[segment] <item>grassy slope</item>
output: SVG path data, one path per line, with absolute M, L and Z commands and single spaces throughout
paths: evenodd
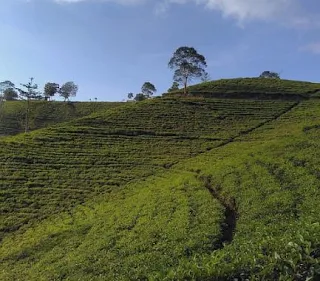
M 51 125 L 72 120 L 84 116 L 91 114 L 95 112 L 111 108 L 122 105 L 124 103 L 110 102 L 74 102 L 70 103 L 58 102 L 53 102 L 35 101 L 31 103 L 30 114 L 30 129 L 33 130 L 45 127 Z M 25 119 L 26 103 L 22 101 L 7 101 L 0 104 L 0 136 L 11 135 L 23 132 L 24 130 Z
M 72 207 L 94 196 L 114 190 L 133 180 L 140 179 L 165 170 L 182 159 L 191 157 L 220 145 L 241 134 L 258 126 L 280 114 L 292 106 L 294 102 L 282 102 L 266 101 L 256 102 L 249 100 L 201 100 L 155 100 L 137 104 L 128 105 L 58 126 L 36 131 L 30 134 L 2 139 L 0 147 L 1 194 L 2 200 L 1 209 L 3 214 L 0 223 L 0 237 L 21 227 L 25 228 L 28 222 Z
M 125 280 L 132 279 L 181 280 L 190 279 L 227 280 L 236 277 L 250 275 L 250 280 L 305 280 L 305 272 L 311 271 L 310 267 L 319 263 L 319 214 L 317 210 L 319 199 L 319 125 L 320 100 L 304 101 L 285 114 L 295 103 L 286 101 L 212 100 L 194 99 L 196 100 L 161 100 L 130 105 L 120 109 L 75 121 L 63 126 L 36 132 L 27 137 L 6 138 L 2 140 L 0 158 L 6 164 L 1 166 L 2 209 L 5 221 L 2 225 L 4 239 L 0 251 L 0 278 L 4 280 Z M 222 235 L 226 204 L 237 213 L 236 231 L 231 243 L 221 247 Z M 68 210 L 71 201 L 76 207 L 71 210 L 47 217 L 50 212 Z M 208 185 L 219 194 L 220 201 L 212 197 L 207 189 Z M 9 232 L 20 226 L 20 230 L 14 236 Z M 42 217 L 48 218 L 37 224 L 31 223 Z M 43 187 L 33 186 L 31 182 L 43 183 Z M 43 167 L 42 162 L 50 162 Z M 18 158 L 17 151 L 23 156 Z M 37 154 L 32 153 L 37 147 Z
M 223 79 L 215 81 L 206 82 L 188 87 L 188 89 L 190 94 L 195 96 L 218 97 L 231 97 L 236 98 L 236 97 L 259 98 L 270 98 L 289 99 L 296 98 L 296 99 L 313 96 L 314 97 L 319 96 L 320 92 L 320 83 L 314 83 L 279 79 L 241 78 L 235 79 Z M 166 94 L 169 96 L 175 95 L 183 93 L 183 89 L 177 92 Z

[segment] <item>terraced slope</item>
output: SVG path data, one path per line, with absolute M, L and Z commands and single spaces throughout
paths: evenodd
M 2 199 L 1 208 L 3 214 L 0 225 L 1 236 L 27 224 L 31 220 L 36 220 L 53 213 L 68 209 L 94 196 L 114 190 L 135 179 L 140 179 L 165 170 L 182 159 L 188 158 L 218 146 L 274 118 L 291 108 L 296 103 L 267 101 L 256 102 L 248 100 L 155 100 L 137 104 L 131 104 L 88 117 L 63 125 L 36 131 L 32 134 L 2 139 L 0 146 L 1 195 Z
M 164 99 L 129 105 L 49 129 L 44 129 L 27 135 L 1 139 L 1 204 L 4 221 L 2 225 L 3 239 L 0 249 L 0 279 L 9 280 L 232 280 L 304 280 L 319 277 L 320 261 L 320 216 L 317 210 L 320 197 L 319 161 L 320 157 L 319 136 L 320 101 L 315 99 L 298 103 L 290 101 L 270 101 L 199 99 L 172 100 Z
M 237 78 L 235 79 L 224 79 L 206 82 L 188 87 L 189 94 L 193 96 L 198 96 L 222 98 L 244 98 L 273 99 L 302 99 L 312 97 L 320 97 L 320 83 L 315 83 L 298 81 L 278 79 L 252 78 Z M 171 93 L 165 95 L 167 96 L 176 96 L 182 94 L 183 90 Z
M 69 103 L 61 102 L 56 102 L 32 101 L 30 109 L 30 129 L 33 130 L 68 121 L 91 114 L 92 113 L 122 105 L 124 103 L 116 102 L 67 102 Z M 19 133 L 24 132 L 26 107 L 26 103 L 22 101 L 9 101 L 0 103 L 0 136 L 13 135 Z

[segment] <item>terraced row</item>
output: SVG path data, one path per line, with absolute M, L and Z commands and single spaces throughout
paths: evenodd
M 144 180 L 128 183 L 125 188 L 89 201 L 67 213 L 52 217 L 28 229 L 25 233 L 5 238 L 0 248 L 0 279 L 11 280 L 67 279 L 72 280 L 218 280 L 320 280 L 320 215 L 318 208 L 320 197 L 320 162 L 319 129 L 320 101 L 311 100 L 297 105 L 294 109 L 246 135 L 241 135 L 228 144 L 188 159 L 184 159 L 169 169 Z M 232 203 L 237 212 L 237 220 L 232 239 L 222 244 L 225 207 L 228 203 Z M 215 200 L 205 188 L 209 186 L 218 193 L 221 200 Z
M 98 112 L 102 110 L 107 110 L 111 108 L 123 105 L 123 103 L 117 102 L 70 102 L 66 103 L 60 102 L 56 102 L 32 101 L 30 105 L 30 122 L 29 120 L 30 129 L 33 130 L 49 126 L 55 124 L 68 121 L 91 114 L 91 113 Z M 26 107 L 26 102 L 22 101 L 8 101 L 0 103 L 0 136 L 13 135 L 24 131 L 25 127 Z
M 189 95 L 201 96 L 201 94 L 207 97 L 214 97 L 237 98 L 244 98 L 283 99 L 298 99 L 312 97 L 319 97 L 320 93 L 320 84 L 318 83 L 278 79 L 244 78 L 238 78 L 234 79 L 224 79 L 206 82 L 188 87 Z M 175 92 L 166 94 L 166 96 L 174 96 L 182 92 L 182 90 Z
M 262 101 L 255 103 L 249 100 L 207 100 L 155 100 L 137 104 L 130 104 L 59 126 L 41 130 L 25 135 L 2 139 L 0 145 L 0 207 L 1 213 L 0 222 L 1 236 L 23 227 L 27 228 L 29 222 L 69 209 L 93 197 L 121 187 L 130 181 L 140 179 L 165 170 L 183 159 L 197 155 L 218 146 L 245 131 L 250 130 L 288 110 L 295 103 L 289 102 Z

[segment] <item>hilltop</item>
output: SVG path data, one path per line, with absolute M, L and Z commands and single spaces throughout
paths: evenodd
M 239 99 L 264 99 L 297 100 L 320 97 L 320 83 L 276 79 L 246 78 L 237 78 L 235 79 L 225 79 L 197 84 L 188 87 L 189 97 L 220 98 L 224 99 L 228 98 Z M 58 124 L 89 115 L 93 113 L 110 109 L 125 104 L 122 102 L 66 102 L 44 101 L 31 101 L 29 129 L 34 130 Z M 24 101 L 8 101 L 0 104 L 0 136 L 13 135 L 24 132 L 26 109 L 26 105 Z M 183 97 L 183 90 L 163 94 L 163 98 L 176 98 Z
M 284 93 L 299 97 L 278 97 L 275 89 L 286 89 L 289 82 L 270 80 L 261 88 L 245 79 L 238 87 L 239 98 L 217 98 L 210 85 L 222 82 L 208 82 L 190 87 L 191 97 L 180 97 L 178 93 L 171 93 L 165 97 L 103 108 L 90 114 L 25 134 L 0 138 L 0 262 L 0 280 L 235 280 L 303 280 L 320 277 L 320 216 L 318 210 L 320 195 L 320 160 L 319 129 L 320 101 L 317 97 L 318 84 L 291 82 L 292 87 Z M 195 88 L 214 96 L 192 96 Z M 263 94 L 264 98 L 257 99 L 256 92 Z M 244 87 L 250 95 L 244 96 Z
M 320 83 L 313 83 L 309 82 L 279 79 L 255 78 L 236 78 L 234 79 L 224 79 L 206 82 L 188 87 L 189 95 L 196 96 L 224 98 L 245 98 L 280 99 L 303 99 L 313 97 L 320 97 Z M 178 96 L 183 93 L 183 89 L 175 92 L 166 94 L 166 96 Z

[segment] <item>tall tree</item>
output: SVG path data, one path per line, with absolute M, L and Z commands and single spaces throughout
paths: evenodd
M 3 91 L 3 97 L 6 101 L 10 101 L 15 100 L 18 98 L 18 94 L 16 90 L 13 88 L 8 88 Z
M 70 81 L 62 85 L 59 91 L 60 96 L 64 98 L 64 102 L 65 101 L 70 99 L 70 97 L 75 97 L 77 93 L 78 89 L 78 87 L 74 82 Z
M 54 83 L 49 82 L 45 84 L 44 91 L 44 95 L 46 99 L 50 100 L 50 98 L 54 96 L 57 92 L 58 94 L 59 88 L 59 84 L 55 83 Z
M 146 98 L 150 98 L 153 94 L 157 92 L 157 90 L 153 84 L 149 82 L 146 82 L 142 85 L 141 92 L 144 96 L 145 95 Z
M 200 78 L 204 76 L 206 72 L 204 70 L 207 66 L 206 61 L 204 56 L 200 54 L 192 47 L 179 47 L 175 52 L 169 62 L 168 65 L 170 69 L 174 70 L 174 81 L 181 83 L 184 87 L 184 94 L 187 95 L 187 88 L 189 81 L 196 78 Z
M 30 78 L 30 80 L 29 82 L 25 84 L 21 84 L 22 87 L 26 89 L 16 88 L 19 92 L 22 99 L 26 100 L 27 104 L 26 110 L 25 125 L 25 132 L 26 134 L 29 130 L 30 102 L 31 99 L 41 99 L 41 94 L 37 91 L 38 87 L 38 85 L 33 82 L 34 80 L 34 78 Z
M 172 85 L 168 90 L 168 92 L 172 92 L 180 90 L 179 89 L 179 83 L 176 81 L 174 81 Z

